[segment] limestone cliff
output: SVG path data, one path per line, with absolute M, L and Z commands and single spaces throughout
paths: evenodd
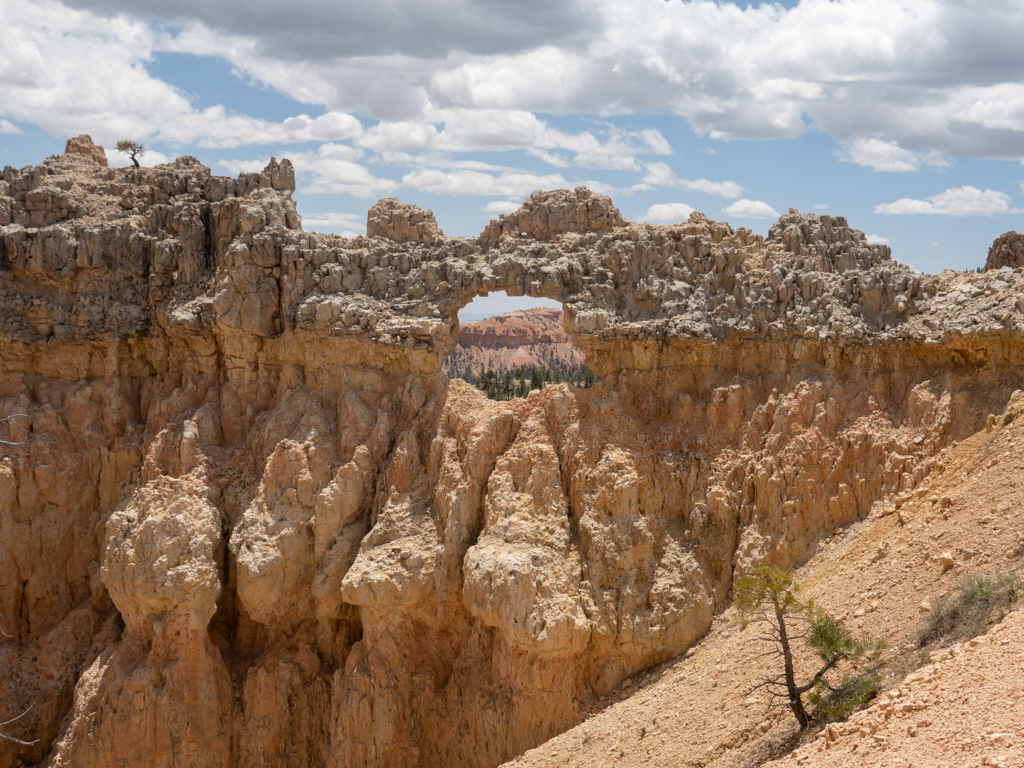
M 0 768 L 41 762 L 48 766 L 494 766 L 580 721 L 587 701 L 637 671 L 686 650 L 726 604 L 734 577 L 759 558 L 786 565 L 808 558 L 818 541 L 887 495 L 916 485 L 941 447 L 976 430 L 1021 386 L 1024 272 L 1006 268 L 979 274 L 917 275 L 837 217 L 788 213 L 762 238 L 694 213 L 683 225 L 628 224 L 607 198 L 584 190 L 535 193 L 519 212 L 489 226 L 480 239 L 446 238 L 429 214 L 387 199 L 370 210 L 367 238 L 304 233 L 293 202 L 294 174 L 287 160 L 235 179 L 216 177 L 191 157 L 151 169 L 106 169 L 88 151 L 5 172 L 0 183 L 0 418 L 24 413 L 0 445 L 0 627 L 0 722 L 28 710 L 11 728 L 28 746 L 0 741 Z M 457 312 L 475 296 L 499 290 L 562 301 L 566 329 L 600 379 L 591 390 L 551 387 L 516 402 L 492 402 L 440 370 L 458 339 Z

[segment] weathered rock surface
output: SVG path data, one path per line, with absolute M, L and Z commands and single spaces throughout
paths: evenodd
M 432 211 L 424 211 L 416 206 L 403 204 L 396 198 L 383 198 L 369 210 L 367 220 L 367 236 L 371 238 L 380 237 L 387 238 L 400 242 L 418 242 L 431 245 L 444 236 L 437 224 Z
M 992 415 L 984 429 L 927 460 L 930 475 L 916 488 L 877 501 L 870 515 L 820 543 L 813 557 L 797 570 L 803 596 L 844 621 L 856 636 L 885 639 L 882 687 L 871 707 L 838 724 L 819 718 L 801 738 L 789 708 L 770 707 L 767 694 L 752 687 L 781 668 L 780 658 L 767 655 L 760 624 L 741 624 L 734 606 L 716 616 L 710 631 L 686 653 L 626 680 L 605 698 L 587 703 L 591 718 L 507 763 L 508 768 L 639 768 L 851 767 L 904 766 L 943 768 L 950 766 L 1016 766 L 1024 764 L 1024 742 L 1019 729 L 1024 720 L 1024 680 L 1020 644 L 1024 639 L 1024 612 L 1017 609 L 987 634 L 956 646 L 956 636 L 933 639 L 928 649 L 920 648 L 920 633 L 929 621 L 921 602 L 937 605 L 974 575 L 1019 572 L 1024 560 L 1024 487 L 1018 481 L 1024 466 L 1024 392 L 1015 392 L 1002 413 Z M 796 679 L 809 680 L 822 666 L 816 651 L 802 642 L 794 644 Z M 941 563 L 941 552 L 952 548 L 958 562 L 951 569 Z
M 492 245 L 504 237 L 516 237 L 547 238 L 570 232 L 580 233 L 603 232 L 626 225 L 625 219 L 607 196 L 596 194 L 581 186 L 573 190 L 535 191 L 516 212 L 501 216 L 486 227 L 480 237 L 482 243 Z
M 984 271 L 995 270 L 1005 267 L 1016 268 L 1024 267 L 1024 235 L 1013 231 L 1009 231 L 995 239 L 988 253 Z
M 91 137 L 86 134 L 82 134 L 67 141 L 65 150 L 65 154 L 78 154 L 92 159 L 102 167 L 108 167 L 108 161 L 103 147 L 95 145 Z
M 839 217 L 787 214 L 764 239 L 697 214 L 681 225 L 660 227 L 625 223 L 607 198 L 584 190 L 537 194 L 477 240 L 444 237 L 429 215 L 386 200 L 370 211 L 368 236 L 353 239 L 303 232 L 292 200 L 294 174 L 287 160 L 235 179 L 216 177 L 191 157 L 154 168 L 115 170 L 73 152 L 24 169 L 5 168 L 0 183 L 0 416 L 27 414 L 32 427 L 0 450 L 0 618 L 6 633 L 0 653 L 0 721 L 32 708 L 16 727 L 36 745 L 0 744 L 0 767 L 44 761 L 51 766 L 494 766 L 580 721 L 583 701 L 641 669 L 686 650 L 727 602 L 733 578 L 762 557 L 785 566 L 805 559 L 822 537 L 864 514 L 875 500 L 921 482 L 929 455 L 984 426 L 1021 384 L 1023 271 L 918 276 Z M 494 403 L 441 371 L 458 338 L 457 312 L 475 296 L 497 290 L 561 300 L 568 332 L 601 380 L 590 390 L 551 387 L 516 402 Z

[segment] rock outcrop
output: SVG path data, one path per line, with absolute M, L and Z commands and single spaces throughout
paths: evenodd
M 758 559 L 786 566 L 807 558 L 818 541 L 887 495 L 914 487 L 942 446 L 982 428 L 1021 385 L 1024 273 L 1006 267 L 983 274 L 917 275 L 837 217 L 789 213 L 763 238 L 695 213 L 685 224 L 661 227 L 625 223 L 607 198 L 584 191 L 537 194 L 477 240 L 444 237 L 430 216 L 389 201 L 374 206 L 366 238 L 304 233 L 291 196 L 295 176 L 287 160 L 235 179 L 216 177 L 191 157 L 153 168 L 116 170 L 70 152 L 35 167 L 4 169 L 0 189 L 0 416 L 24 414 L 31 428 L 0 448 L 0 620 L 8 637 L 1 644 L 0 722 L 30 709 L 14 726 L 35 745 L 0 744 L 0 767 L 45 761 L 48 766 L 494 766 L 580 721 L 587 701 L 635 672 L 686 650 L 727 603 L 733 579 Z M 554 386 L 515 402 L 493 402 L 441 372 L 457 341 L 457 312 L 474 297 L 497 290 L 561 300 L 568 332 L 600 379 L 587 391 Z
M 386 238 L 400 242 L 416 242 L 432 245 L 444 236 L 437 224 L 432 211 L 424 211 L 416 206 L 403 204 L 396 198 L 383 198 L 369 210 L 367 218 L 367 237 L 372 238 Z
M 1006 267 L 1013 269 L 1024 267 L 1024 235 L 1013 231 L 1009 231 L 995 239 L 988 253 L 985 267 L 985 271 L 1000 269 Z
M 103 147 L 95 145 L 91 137 L 86 134 L 82 134 L 67 141 L 65 150 L 65 154 L 78 154 L 89 158 L 93 160 L 102 167 L 108 167 L 108 161 Z
M 514 237 L 547 238 L 571 232 L 576 233 L 606 232 L 627 223 L 608 196 L 596 194 L 581 186 L 573 190 L 535 191 L 515 213 L 501 216 L 486 227 L 480 237 L 481 244 L 492 245 L 503 237 Z

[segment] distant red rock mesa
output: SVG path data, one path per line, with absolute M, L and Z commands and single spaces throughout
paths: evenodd
M 585 360 L 583 353 L 572 345 L 570 338 L 563 329 L 563 312 L 559 309 L 540 308 L 513 312 L 460 326 L 459 345 L 446 361 L 445 370 L 449 377 L 461 376 L 468 366 L 475 375 L 490 369 L 500 372 L 533 367 L 570 371 L 583 367 Z

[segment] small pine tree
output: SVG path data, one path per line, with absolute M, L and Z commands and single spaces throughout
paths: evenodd
M 116 146 L 117 151 L 127 154 L 134 164 L 135 168 L 141 168 L 137 158 L 145 154 L 146 150 L 143 144 L 130 140 L 124 139 L 117 141 Z
M 766 654 L 782 657 L 783 671 L 768 675 L 751 690 L 764 689 L 768 692 L 771 705 L 789 706 L 802 729 L 806 729 L 812 720 L 803 703 L 804 695 L 810 693 L 809 700 L 823 716 L 832 719 L 842 719 L 853 709 L 873 697 L 881 683 L 877 671 L 885 641 L 856 640 L 843 624 L 810 601 L 802 601 L 799 596 L 800 586 L 793 571 L 760 564 L 735 584 L 735 601 L 740 611 L 740 624 L 757 623 L 767 625 L 767 636 L 759 639 L 774 646 Z M 804 639 L 807 645 L 816 652 L 823 664 L 809 681 L 801 685 L 797 684 L 792 644 L 794 639 Z M 868 663 L 855 675 L 847 674 L 836 687 L 830 683 L 829 676 L 841 666 L 853 667 L 864 660 Z M 798 624 L 803 631 L 793 634 Z
M 540 382 L 541 373 L 535 365 L 531 367 L 530 377 L 530 389 L 541 389 Z

